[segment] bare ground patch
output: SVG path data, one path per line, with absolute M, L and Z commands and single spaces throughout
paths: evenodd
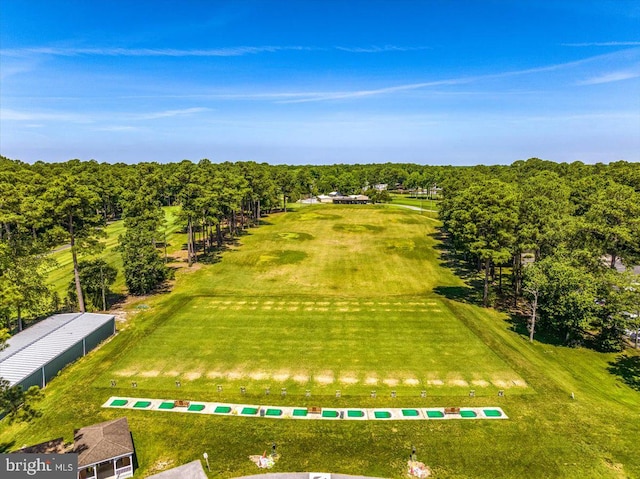
M 332 372 L 330 371 L 325 371 L 313 377 L 314 381 L 319 383 L 323 385 L 330 384 L 334 382 L 334 376 Z
M 184 377 L 185 379 L 191 381 L 198 379 L 202 376 L 202 372 L 200 371 L 190 371 L 186 373 L 185 372 Z

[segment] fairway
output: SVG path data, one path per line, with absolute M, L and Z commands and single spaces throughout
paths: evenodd
M 109 370 L 95 381 L 97 386 L 109 384 L 111 380 L 135 381 L 139 389 L 168 389 L 178 380 L 185 391 L 206 391 L 217 385 L 235 390 L 245 386 L 250 393 L 286 387 L 289 394 L 304 394 L 307 389 L 316 394 L 332 394 L 338 388 L 343 394 L 368 395 L 372 389 L 386 395 L 393 389 L 399 394 L 418 396 L 422 390 L 434 395 L 465 394 L 472 388 L 479 394 L 495 394 L 498 389 L 508 389 L 518 393 L 527 392 L 527 384 L 454 315 L 443 300 L 432 292 L 432 285 L 458 281 L 435 262 L 433 244 L 433 222 L 415 212 L 387 207 L 306 207 L 297 212 L 271 217 L 269 222 L 242 239 L 243 246 L 225 255 L 221 263 L 192 275 L 198 294 L 182 300 L 131 353 L 120 357 Z

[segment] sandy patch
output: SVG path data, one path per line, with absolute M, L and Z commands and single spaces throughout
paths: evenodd
M 136 370 L 119 370 L 121 371 L 116 371 L 114 374 L 121 377 L 128 377 L 136 375 L 138 371 Z
M 230 380 L 236 380 L 240 379 L 244 377 L 244 373 L 240 371 L 234 370 L 233 371 L 229 371 L 224 375 Z
M 173 370 L 169 370 L 171 371 L 165 371 L 163 374 L 163 376 L 170 377 L 176 377 L 180 375 L 180 372 Z
M 383 383 L 391 387 L 394 387 L 398 385 L 399 383 L 400 382 L 396 379 L 392 378 L 387 378 L 383 380 Z
M 325 374 L 322 374 L 318 375 L 314 375 L 314 381 L 324 385 L 333 383 L 334 379 L 333 375 Z
M 517 387 L 528 387 L 525 381 L 519 379 L 517 380 L 513 380 L 512 383 Z
M 219 371 L 209 371 L 206 375 L 207 378 L 213 379 L 217 378 L 222 377 L 225 375 Z
M 349 308 L 347 307 L 341 307 L 337 309 L 339 310 L 337 311 L 344 312 L 349 312 Z
M 473 380 L 471 383 L 475 386 L 482 387 L 486 387 L 490 385 L 490 384 L 488 381 L 484 380 Z
M 193 381 L 200 378 L 202 376 L 202 372 L 198 371 L 191 371 L 184 374 L 184 377 L 186 380 Z
M 427 380 L 427 384 L 435 386 L 441 386 L 445 383 L 442 380 L 438 379 Z
M 510 385 L 507 381 L 496 379 L 494 379 L 490 382 L 496 386 L 502 388 L 508 387 Z
M 299 309 L 298 306 L 289 306 L 288 308 L 287 306 L 287 311 L 297 311 Z
M 456 386 L 465 387 L 469 385 L 467 381 L 460 379 L 452 379 L 447 382 L 450 385 Z
M 156 370 L 150 370 L 146 371 L 143 371 L 139 374 L 143 377 L 157 377 L 160 373 L 160 371 Z
M 340 384 L 341 383 L 348 384 L 356 384 L 359 382 L 357 378 L 352 376 L 341 376 L 339 379 Z
M 279 382 L 283 382 L 287 380 L 290 376 L 291 375 L 287 372 L 282 371 L 274 374 L 272 376 L 273 379 Z
M 253 372 L 249 374 L 249 376 L 251 379 L 259 381 L 262 380 L 266 379 L 268 376 L 265 372 L 259 372 L 261 371 L 257 372 Z
M 309 376 L 307 375 L 301 374 L 297 374 L 293 376 L 293 380 L 298 383 L 302 383 L 303 384 L 308 382 L 309 380 Z
M 318 305 L 325 306 L 329 306 L 330 304 L 330 302 L 328 301 L 320 301 L 315 303 Z
M 406 385 L 412 386 L 416 386 L 420 384 L 419 380 L 414 378 L 408 378 L 403 381 L 403 383 Z
M 366 378 L 365 383 L 365 384 L 370 385 L 377 385 L 378 383 L 378 378 L 371 376 L 370 376 Z
M 268 305 L 264 305 L 260 308 L 263 310 L 271 310 L 272 308 L 272 306 Z

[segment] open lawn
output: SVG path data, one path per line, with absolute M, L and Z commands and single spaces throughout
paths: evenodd
M 177 272 L 174 291 L 132 303 L 128 321 L 115 338 L 67 369 L 47 387 L 41 409 L 44 415 L 30 424 L 0 424 L 0 448 L 11 449 L 61 436 L 71 440 L 73 429 L 126 414 L 133 432 L 140 468 L 135 477 L 143 477 L 164 465 L 180 465 L 209 453 L 210 477 L 232 477 L 260 472 L 247 456 L 269 450 L 274 440 L 282 457 L 272 471 L 326 471 L 383 477 L 402 477 L 411 445 L 440 478 L 550 477 L 611 478 L 640 477 L 640 392 L 632 380 L 639 356 L 606 354 L 536 342 L 532 344 L 512 330 L 506 316 L 457 299 L 464 296 L 465 285 L 441 261 L 435 231 L 438 222 L 418 212 L 390 206 L 347 206 L 319 205 L 272 216 L 240 238 L 239 245 L 223 253 L 220 262 Z M 270 387 L 269 405 L 381 407 L 500 406 L 510 418 L 503 421 L 445 421 L 342 422 L 206 416 L 100 408 L 110 395 L 265 404 L 265 387 Z M 287 388 L 287 397 L 279 396 L 281 386 Z M 247 387 L 247 395 L 240 395 L 239 386 Z M 368 397 L 373 388 L 379 397 Z

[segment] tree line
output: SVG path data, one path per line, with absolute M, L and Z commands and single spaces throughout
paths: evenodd
M 498 301 L 525 309 L 530 341 L 538 331 L 565 344 L 592 344 L 604 351 L 617 351 L 624 347 L 625 333 L 632 332 L 637 348 L 640 331 L 640 278 L 623 269 L 640 264 L 640 164 L 617 162 L 607 165 L 561 164 L 535 159 L 517 162 L 507 167 L 477 167 L 462 169 L 442 182 L 443 198 L 440 214 L 453 251 L 482 274 L 484 306 Z M 510 283 L 509 289 L 503 286 L 503 270 L 509 272 L 505 279 Z
M 162 206 L 180 205 L 179 221 L 187 234 L 187 261 L 190 265 L 217 251 L 246 228 L 257 226 L 264 212 L 286 209 L 289 201 L 336 190 L 344 194 L 375 192 L 374 185 L 385 184 L 388 189 L 431 190 L 437 185 L 442 188 L 441 218 L 455 252 L 483 273 L 483 300 L 487 306 L 492 299 L 496 282 L 499 299 L 508 294 L 515 305 L 524 301 L 534 305 L 530 328 L 532 336 L 537 329 L 562 335 L 565 342 L 580 340 L 587 331 L 597 331 L 604 344 L 618 344 L 624 329 L 635 325 L 633 276 L 621 274 L 607 266 L 639 264 L 640 166 L 622 161 L 609 164 L 557 163 L 533 158 L 508 165 L 463 167 L 402 164 L 273 165 L 251 162 L 215 163 L 205 159 L 198 162 L 118 164 L 73 160 L 62 163 L 25 163 L 0 156 L 0 327 L 21 330 L 23 318 L 37 318 L 66 305 L 77 310 L 106 309 L 104 285 L 113 282 L 116 272 L 102 260 L 87 260 L 101 251 L 106 223 L 122 218 L 127 231 L 119 238 L 119 251 L 123 258 L 125 283 L 130 294 L 148 294 L 166 280 L 168 272 L 157 245 L 164 243 Z M 51 267 L 50 250 L 65 245 L 71 250 L 73 269 L 68 298 L 59 298 L 46 287 L 46 274 Z M 502 287 L 503 269 L 507 274 L 511 288 Z M 557 290 L 565 281 L 567 292 Z

